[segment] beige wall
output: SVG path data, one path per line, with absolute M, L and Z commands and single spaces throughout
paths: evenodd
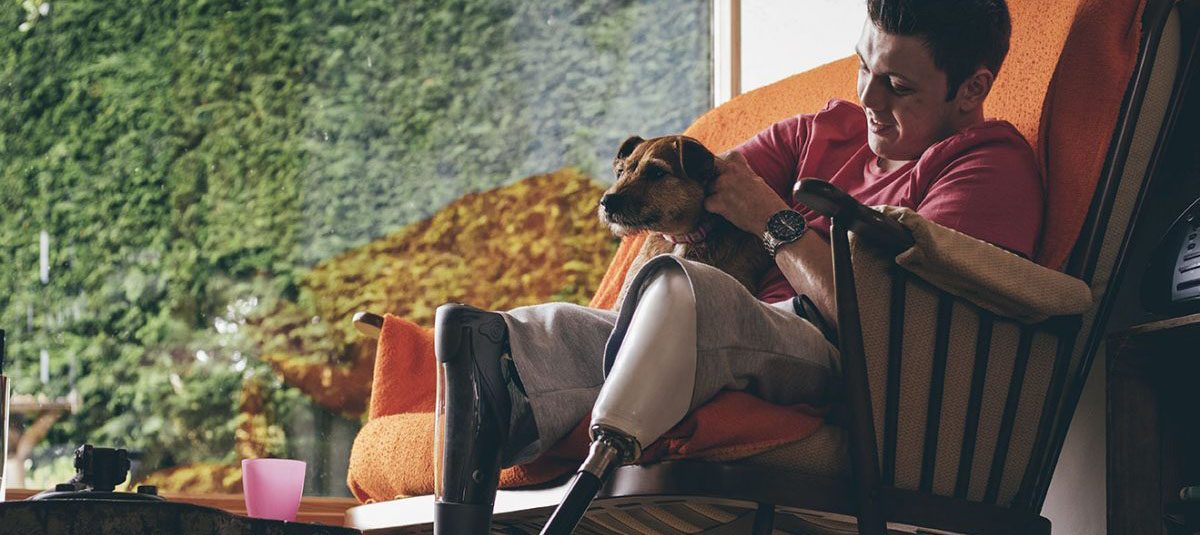
M 1052 535 L 1099 535 L 1106 532 L 1106 480 L 1105 355 L 1102 347 L 1097 354 L 1073 419 L 1041 513 L 1052 522 Z

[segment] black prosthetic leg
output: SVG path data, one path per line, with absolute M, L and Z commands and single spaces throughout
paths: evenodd
M 507 328 L 501 315 L 463 305 L 452 304 L 439 307 L 436 314 L 435 348 L 439 367 L 435 437 L 435 502 L 434 535 L 485 535 L 489 533 L 501 462 L 501 452 L 508 436 L 511 407 L 507 384 L 501 369 L 501 358 L 507 351 Z

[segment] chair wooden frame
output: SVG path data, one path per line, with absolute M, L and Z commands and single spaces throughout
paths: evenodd
M 836 295 L 849 418 L 851 478 L 833 478 L 743 464 L 684 460 L 618 468 L 598 495 L 594 505 L 654 499 L 734 501 L 753 505 L 753 513 L 738 519 L 737 528 L 716 528 L 704 534 L 751 532 L 756 535 L 772 533 L 778 511 L 820 511 L 857 517 L 860 534 L 885 534 L 888 523 L 979 534 L 1049 534 L 1050 522 L 1039 514 L 1072 417 L 1116 297 L 1116 291 L 1106 291 L 1087 315 L 1054 318 L 1021 328 L 1020 342 L 1004 405 L 997 455 L 992 458 L 983 500 L 967 499 L 971 460 L 984 376 L 974 372 L 953 498 L 931 493 L 932 459 L 935 453 L 950 311 L 954 296 L 939 291 L 937 329 L 926 421 L 922 471 L 916 491 L 894 487 L 897 380 L 889 367 L 881 453 L 877 445 L 857 293 L 850 253 L 849 232 L 889 252 L 901 252 L 913 243 L 905 227 L 862 205 L 826 182 L 811 180 L 797 184 L 797 200 L 832 219 L 831 238 Z M 1092 284 L 1108 232 L 1109 219 L 1125 169 L 1157 54 L 1160 37 L 1173 11 L 1179 15 L 1182 30 L 1179 66 L 1155 145 L 1126 228 L 1122 229 L 1120 249 L 1107 284 L 1119 281 L 1126 266 L 1123 259 L 1148 190 L 1163 161 L 1168 140 L 1193 74 L 1194 57 L 1200 46 L 1200 0 L 1147 0 L 1142 19 L 1142 43 L 1115 133 L 1085 221 L 1065 272 Z M 1056 355 L 1029 462 L 1023 467 L 1016 496 L 1006 505 L 997 504 L 998 486 L 1005 467 L 1004 447 L 1011 435 L 1031 339 L 1037 333 L 1048 333 L 1057 338 Z M 982 311 L 976 336 L 975 362 L 987 361 L 994 316 Z M 895 266 L 891 310 L 903 310 L 904 287 L 917 279 Z M 523 525 L 532 525 L 550 514 L 550 506 L 525 511 Z M 901 321 L 888 327 L 893 342 L 904 334 Z M 366 330 L 378 334 L 372 318 L 355 318 Z M 416 525 L 404 533 L 428 532 Z M 1078 349 L 1083 356 L 1071 362 Z

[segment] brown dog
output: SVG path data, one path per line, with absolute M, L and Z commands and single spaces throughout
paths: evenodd
M 657 255 L 667 253 L 714 266 L 731 275 L 752 293 L 756 291 L 759 280 L 773 262 L 759 238 L 736 227 L 720 216 L 704 210 L 704 201 L 718 175 L 714 155 L 697 140 L 683 136 L 669 136 L 645 140 L 634 135 L 622 144 L 613 164 L 616 181 L 600 200 L 599 216 L 619 237 L 645 230 L 653 231 L 633 262 L 617 302 L 617 308 L 622 303 L 633 273 L 645 262 Z

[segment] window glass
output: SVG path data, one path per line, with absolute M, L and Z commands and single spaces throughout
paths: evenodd
M 70 450 L 82 443 L 128 448 L 136 458 L 134 480 L 184 492 L 241 492 L 239 459 L 271 455 L 308 461 L 306 494 L 344 495 L 350 445 L 366 417 L 375 346 L 349 323 L 354 311 L 390 312 L 430 327 L 435 306 L 453 300 L 499 309 L 552 300 L 587 303 L 616 244 L 595 219 L 596 201 L 611 176 L 610 161 L 625 136 L 679 133 L 710 105 L 710 2 L 666 0 L 440 0 L 436 1 L 30 0 L 0 6 L 0 327 L 8 331 L 7 373 L 14 390 L 8 485 L 44 489 L 71 476 Z
M 866 17 L 865 0 L 809 0 L 788 2 L 775 0 L 741 0 L 741 90 L 746 92 L 803 71 L 852 55 Z

